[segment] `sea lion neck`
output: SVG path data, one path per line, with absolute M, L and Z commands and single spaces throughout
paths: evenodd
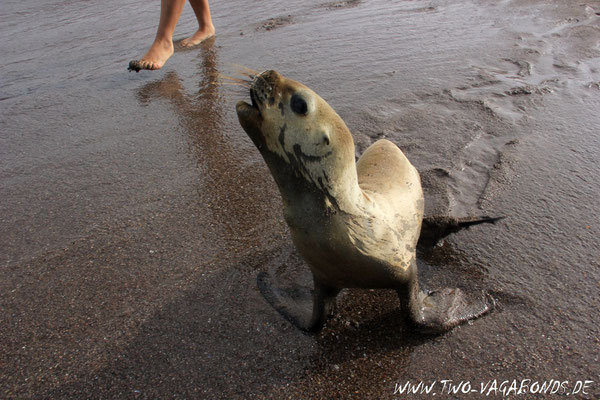
M 365 195 L 359 185 L 356 168 L 354 164 L 347 164 L 349 168 L 338 168 L 330 178 L 330 182 L 325 187 L 331 202 L 338 210 L 344 213 L 351 214 L 356 213 L 359 208 L 362 208 L 366 200 Z
M 349 163 L 343 163 L 338 160 L 331 160 L 336 168 L 327 168 L 327 165 L 320 164 L 321 168 L 307 168 L 311 164 L 299 154 L 288 153 L 286 159 L 263 148 L 261 152 L 280 191 L 285 207 L 295 209 L 301 208 L 304 212 L 312 214 L 316 217 L 320 215 L 325 216 L 338 213 L 354 213 L 365 201 L 365 196 L 358 183 L 357 171 L 353 160 Z

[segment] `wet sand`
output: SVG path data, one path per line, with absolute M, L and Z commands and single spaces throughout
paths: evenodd
M 428 398 L 432 395 L 394 393 L 397 384 L 435 384 L 436 398 L 483 398 L 479 391 L 482 381 L 567 381 L 564 393 L 530 395 L 490 391 L 485 398 L 562 398 L 574 390 L 577 381 L 595 381 L 569 398 L 600 399 L 600 202 L 600 3 L 526 0 L 278 2 L 216 2 L 211 6 L 217 37 L 191 50 L 178 50 L 161 71 L 126 73 L 129 60 L 142 54 L 153 38 L 160 5 L 135 2 L 30 1 L 4 3 L 0 12 L 1 51 L 0 114 L 0 389 L 1 398 L 50 398 L 379 399 Z M 358 155 L 380 137 L 397 143 L 421 172 L 429 214 L 507 216 L 496 226 L 480 226 L 453 236 L 432 252 L 419 255 L 420 277 L 430 288 L 456 285 L 472 295 L 488 289 L 499 303 L 492 314 L 438 337 L 425 337 L 413 334 L 400 319 L 394 292 L 348 290 L 338 300 L 336 314 L 319 335 L 306 335 L 293 328 L 265 302 L 256 288 L 256 275 L 266 269 L 286 282 L 308 282 L 307 270 L 293 248 L 282 214 L 279 195 L 264 162 L 237 122 L 234 103 L 248 97 L 245 89 L 221 83 L 218 74 L 236 76 L 236 63 L 259 71 L 273 68 L 312 87 L 336 109 L 354 134 Z M 187 4 L 175 35 L 181 39 L 196 28 L 191 8 Z M 452 380 L 456 393 L 443 392 L 442 380 Z M 477 393 L 460 393 L 467 381 Z

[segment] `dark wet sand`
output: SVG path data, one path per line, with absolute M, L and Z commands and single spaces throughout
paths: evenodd
M 422 394 L 394 394 L 395 384 L 435 383 L 436 398 L 498 398 L 521 399 L 565 398 L 579 381 L 592 380 L 585 392 L 567 398 L 600 399 L 600 201 L 600 1 L 465 1 L 216 2 L 211 6 L 218 37 L 193 50 L 176 52 L 161 71 L 127 73 L 128 61 L 142 54 L 151 41 L 158 18 L 158 5 L 135 2 L 28 2 L 5 1 L 0 12 L 1 51 L 0 86 L 0 398 L 410 399 L 432 397 Z M 266 269 L 286 283 L 310 280 L 291 244 L 276 188 L 262 159 L 236 121 L 234 103 L 248 96 L 243 88 L 220 84 L 217 74 L 236 75 L 235 63 L 259 70 L 273 68 L 312 87 L 340 113 L 355 136 L 358 154 L 380 137 L 397 142 L 421 172 L 427 195 L 427 212 L 455 215 L 505 215 L 505 221 L 459 233 L 419 260 L 421 278 L 429 287 L 458 286 L 474 297 L 483 289 L 492 291 L 499 305 L 492 314 L 439 337 L 416 336 L 401 322 L 396 295 L 387 291 L 348 291 L 338 300 L 337 313 L 318 336 L 301 334 L 270 308 L 256 289 L 256 275 Z M 567 381 L 564 394 L 478 393 L 483 381 Z M 442 393 L 442 380 L 469 382 L 476 393 Z M 193 13 L 187 5 L 176 33 L 179 38 L 194 30 Z

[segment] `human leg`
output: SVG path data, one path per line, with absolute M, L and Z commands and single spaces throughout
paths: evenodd
M 185 4 L 185 0 L 161 0 L 161 11 L 159 23 L 155 39 L 147 53 L 139 60 L 130 62 L 130 69 L 134 70 L 147 69 L 151 70 L 160 69 L 173 53 L 174 49 L 172 38 L 174 30 Z
M 208 0 L 189 0 L 198 21 L 199 29 L 190 37 L 185 39 L 180 43 L 184 46 L 193 46 L 211 37 L 215 34 L 215 29 L 212 22 Z

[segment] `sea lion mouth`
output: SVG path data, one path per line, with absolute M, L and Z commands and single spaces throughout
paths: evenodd
M 263 74 L 257 74 L 254 78 L 250 86 L 249 92 L 250 98 L 250 105 L 246 102 L 242 101 L 237 104 L 236 109 L 238 113 L 238 117 L 242 118 L 242 116 L 249 118 L 258 119 L 262 120 L 262 115 L 261 111 L 264 105 L 264 90 L 265 82 L 261 75 Z M 239 115 L 241 111 L 242 115 Z
M 251 98 L 251 104 L 245 101 L 241 100 L 236 104 L 236 111 L 241 122 L 243 122 L 242 119 L 247 122 L 254 120 L 255 123 L 263 119 L 260 110 L 255 101 Z M 244 124 L 241 125 L 244 126 Z
M 249 90 L 250 100 L 250 104 L 244 102 L 247 106 L 255 110 L 260 114 L 261 111 L 260 106 L 262 103 L 257 95 L 254 82 L 253 83 Z
M 250 104 L 244 101 L 239 101 L 236 106 L 237 115 L 241 126 L 260 149 L 265 139 L 261 130 L 264 119 L 264 115 L 269 107 L 273 106 L 275 101 L 273 93 L 277 90 L 276 86 L 281 76 L 276 71 L 270 70 L 254 76 L 250 86 L 249 94 L 250 96 Z
M 257 97 L 253 88 L 250 88 L 249 93 L 250 91 L 251 105 L 251 106 L 255 108 L 260 112 L 260 110 L 258 104 Z
M 263 117 L 261 113 L 258 99 L 252 87 L 250 90 L 250 105 L 248 102 L 241 100 L 236 104 L 236 112 L 238 116 L 238 119 L 242 127 L 250 137 L 252 139 L 256 141 L 262 136 L 260 127 L 262 123 Z

